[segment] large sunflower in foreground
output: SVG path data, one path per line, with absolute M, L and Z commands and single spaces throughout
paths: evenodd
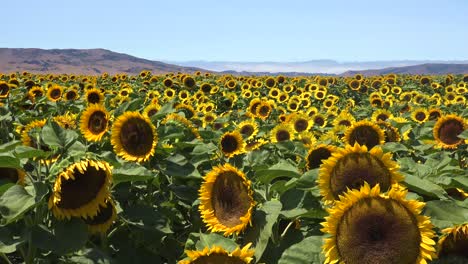
M 114 149 L 115 153 L 126 160 L 139 162 L 148 160 L 154 154 L 158 139 L 155 127 L 151 122 L 149 118 L 137 112 L 132 112 L 128 111 L 117 118 L 112 127 L 111 134 L 111 143 Z
M 442 230 L 443 234 L 438 242 L 438 252 L 439 258 L 443 259 L 441 258 L 451 255 L 455 255 L 462 256 L 468 259 L 468 223 L 464 223 L 466 224 L 459 225 Z
M 252 243 L 249 243 L 242 248 L 238 247 L 233 251 L 229 252 L 220 246 L 206 247 L 200 251 L 188 250 L 184 252 L 187 254 L 188 258 L 179 262 L 179 264 L 215 264 L 219 263 L 228 264 L 246 264 L 251 262 L 253 258 L 255 251 L 251 249 L 249 249 Z
M 350 127 L 345 131 L 344 139 L 346 144 L 353 145 L 358 142 L 361 145 L 366 145 L 370 149 L 375 146 L 384 144 L 385 135 L 383 130 L 377 125 L 369 121 L 365 120 L 360 121 L 356 122 Z
M 117 216 L 114 202 L 109 198 L 107 198 L 104 204 L 99 205 L 99 209 L 98 214 L 94 216 L 89 218 L 83 218 L 84 222 L 87 224 L 89 232 L 93 234 L 102 233 L 106 233 L 109 228 L 111 227 Z
M 109 194 L 109 188 L 111 181 L 111 169 L 110 165 L 102 161 L 84 160 L 75 163 L 71 165 L 59 174 L 56 179 L 54 184 L 53 193 L 49 199 L 48 206 L 56 218 L 62 219 L 65 218 L 69 219 L 72 217 L 80 217 L 87 218 L 97 216 L 100 205 L 105 206 L 105 201 Z
M 439 146 L 445 149 L 454 149 L 464 142 L 464 140 L 458 137 L 464 130 L 468 129 L 468 123 L 462 118 L 456 115 L 451 114 L 449 115 L 445 115 L 438 119 L 433 128 L 433 135 Z
M 255 204 L 253 197 L 253 192 L 251 189 L 251 183 L 247 178 L 244 173 L 229 164 L 215 167 L 204 177 L 204 181 L 199 191 L 200 206 L 199 207 L 203 221 L 208 227 L 208 229 L 214 232 L 224 232 L 225 237 L 234 233 L 238 234 L 246 228 L 251 221 L 252 211 Z
M 100 141 L 102 137 L 107 131 L 109 119 L 109 115 L 106 109 L 103 105 L 99 104 L 91 104 L 82 114 L 80 120 L 80 130 L 84 137 L 89 141 Z
M 239 131 L 234 131 L 232 132 L 227 132 L 223 134 L 220 140 L 219 145 L 220 148 L 224 155 L 229 158 L 239 154 L 243 153 L 244 151 L 245 144 Z
M 328 208 L 329 215 L 322 224 L 322 231 L 331 236 L 325 239 L 322 251 L 326 258 L 325 263 L 344 263 L 348 264 L 375 263 L 423 264 L 435 257 L 435 243 L 432 239 L 434 235 L 433 227 L 428 217 L 420 214 L 425 203 L 414 200 L 405 200 L 407 191 L 398 186 L 394 186 L 387 194 L 380 193 L 380 185 L 371 188 L 366 182 L 360 189 L 350 190 L 341 196 L 333 208 Z
M 375 147 L 370 150 L 364 145 L 362 146 L 356 143 L 354 146 L 347 145 L 345 148 L 341 148 L 333 152 L 330 158 L 324 160 L 319 172 L 318 181 L 321 193 L 324 197 L 324 199 L 328 204 L 335 200 L 348 189 L 359 189 L 365 182 L 369 183 L 372 187 L 379 184 L 383 190 L 388 190 L 394 184 L 400 182 L 404 177 L 397 172 L 398 164 L 392 160 L 392 155 L 389 153 L 384 153 L 380 147 Z

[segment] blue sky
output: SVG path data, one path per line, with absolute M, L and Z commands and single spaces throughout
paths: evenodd
M 468 0 L 425 1 L 419 0 L 368 1 L 362 0 L 346 1 L 330 0 L 326 1 L 298 0 L 279 1 L 271 0 L 203 1 L 144 1 L 140 0 L 126 1 L 93 1 L 85 0 L 73 2 L 64 0 L 20 1 L 7 0 L 1 3 L 2 31 L 0 41 L 0 47 L 19 48 L 103 48 L 149 59 L 178 61 L 197 60 L 254 61 L 302 61 L 316 59 L 333 59 L 341 61 L 398 60 L 405 59 L 468 60 Z

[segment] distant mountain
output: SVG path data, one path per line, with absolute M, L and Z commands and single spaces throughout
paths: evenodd
M 194 67 L 186 67 L 155 61 L 139 58 L 132 56 L 103 49 L 50 49 L 50 50 L 30 48 L 26 49 L 8 48 L 0 48 L 0 72 L 7 73 L 21 71 L 27 71 L 35 73 L 69 73 L 91 75 L 100 74 L 106 72 L 110 74 L 120 73 L 137 74 L 144 70 L 149 70 L 154 73 L 185 72 L 191 73 L 199 70 L 206 71 L 202 69 Z
M 468 60 L 449 61 L 411 60 L 387 61 L 350 62 L 339 62 L 332 60 L 309 60 L 311 61 L 295 62 L 238 62 L 216 61 L 212 62 L 208 61 L 172 61 L 169 63 L 185 66 L 198 67 L 214 71 L 256 72 L 265 73 L 282 73 L 286 72 L 297 73 L 316 73 L 339 74 L 349 71 L 358 71 L 370 69 L 382 69 L 392 67 L 403 67 L 424 64 L 468 64 Z
M 401 67 L 392 67 L 381 69 L 375 69 L 356 71 L 348 71 L 340 75 L 343 76 L 353 76 L 357 74 L 361 74 L 367 76 L 383 75 L 391 73 L 400 74 L 409 74 L 432 75 L 459 74 L 468 74 L 468 64 L 452 64 L 430 63 L 417 65 Z

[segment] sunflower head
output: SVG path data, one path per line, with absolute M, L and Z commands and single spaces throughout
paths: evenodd
M 90 104 L 87 108 L 82 114 L 80 121 L 80 128 L 81 132 L 85 138 L 89 141 L 100 141 L 102 137 L 106 132 L 108 127 L 109 119 L 109 115 L 104 105 L 100 104 Z
M 427 110 L 423 108 L 418 108 L 413 110 L 411 116 L 414 121 L 420 124 L 421 124 L 428 120 L 429 116 L 429 114 Z
M 271 104 L 267 101 L 262 101 L 256 108 L 256 116 L 257 116 L 263 120 L 267 119 L 269 116 L 272 110 L 272 108 Z
M 151 122 L 149 118 L 137 112 L 126 112 L 118 117 L 112 126 L 111 135 L 111 143 L 116 154 L 127 160 L 140 162 L 148 160 L 154 154 L 158 139 L 155 127 Z
M 60 219 L 66 218 L 77 217 L 87 218 L 97 216 L 100 204 L 105 206 L 106 197 L 109 195 L 109 188 L 111 181 L 111 169 L 110 165 L 102 161 L 84 160 L 71 165 L 58 175 L 55 181 L 52 195 L 50 196 L 48 205 L 54 216 Z
M 55 102 L 61 99 L 63 91 L 63 87 L 62 87 L 58 85 L 53 85 L 47 89 L 47 97 L 50 101 Z
M 291 125 L 287 123 L 283 123 L 276 125 L 271 131 L 270 141 L 273 143 L 292 140 L 294 139 L 293 129 Z
M 323 161 L 328 159 L 336 149 L 337 148 L 331 145 L 320 144 L 310 148 L 307 155 L 306 166 L 308 170 L 316 169 L 319 168 Z
M 449 114 L 451 115 L 446 115 L 439 118 L 433 128 L 433 135 L 439 146 L 445 149 L 455 149 L 465 141 L 458 137 L 464 130 L 468 129 L 468 122 L 461 117 L 453 114 Z
M 438 242 L 438 253 L 440 259 L 449 255 L 455 255 L 462 256 L 468 259 L 468 250 L 467 252 L 468 244 L 468 223 L 455 226 L 442 230 L 443 235 L 441 237 Z
M 223 134 L 220 140 L 219 146 L 224 155 L 229 158 L 242 153 L 244 152 L 244 146 L 245 144 L 239 131 L 236 131 L 232 132 L 227 132 Z
M 401 139 L 400 133 L 398 129 L 388 122 L 382 121 L 378 121 L 377 124 L 384 132 L 385 138 L 385 142 L 399 142 Z
M 85 224 L 87 224 L 89 232 L 93 234 L 106 233 L 107 231 L 115 220 L 117 216 L 115 205 L 113 201 L 109 198 L 107 198 L 104 203 L 99 205 L 99 209 L 97 215 L 89 218 L 83 218 Z
M 224 232 L 225 237 L 234 233 L 238 234 L 244 230 L 251 222 L 252 211 L 255 204 L 253 197 L 253 192 L 251 189 L 251 183 L 247 178 L 243 172 L 234 167 L 229 164 L 215 167 L 204 177 L 204 181 L 199 191 L 199 197 L 201 202 L 199 208 L 204 222 L 210 231 L 217 232 Z
M 292 126 L 297 133 L 301 133 L 301 132 L 309 130 L 312 125 L 312 123 L 309 117 L 305 114 L 295 114 L 289 121 Z
M 398 183 L 403 179 L 402 175 L 397 172 L 398 164 L 392 160 L 392 155 L 389 153 L 383 153 L 382 149 L 378 147 L 374 147 L 369 152 L 365 145 L 361 146 L 357 143 L 353 146 L 348 145 L 344 148 L 341 148 L 333 152 L 330 158 L 324 160 L 319 172 L 318 183 L 322 194 L 326 203 L 331 203 L 335 200 L 348 189 L 358 189 L 366 182 L 372 186 L 379 184 L 384 190 L 388 190 L 392 184 Z
M 251 262 L 253 258 L 255 251 L 251 249 L 249 249 L 252 243 L 248 243 L 247 245 L 242 248 L 238 247 L 233 251 L 229 252 L 220 246 L 205 247 L 203 250 L 199 251 L 188 250 L 184 252 L 187 254 L 188 258 L 179 262 L 179 264 L 196 264 L 209 263 L 242 264 L 247 264 Z
M 377 125 L 369 121 L 365 120 L 360 121 L 356 122 L 350 127 L 345 131 L 345 142 L 350 145 L 357 143 L 361 145 L 366 145 L 368 149 L 370 149 L 375 146 L 380 145 L 384 143 L 385 136 L 383 130 Z
M 24 171 L 20 169 L 4 167 L 0 167 L 0 180 L 4 180 L 5 181 L 22 185 L 25 183 L 25 175 L 26 175 Z
M 243 121 L 237 126 L 237 130 L 242 134 L 243 138 L 246 140 L 252 139 L 258 132 L 258 124 L 253 119 L 251 120 L 247 120 Z
M 378 184 L 372 188 L 366 183 L 359 190 L 350 190 L 341 196 L 335 207 L 327 209 L 329 216 L 325 218 L 326 222 L 322 223 L 322 231 L 326 233 L 331 237 L 324 239 L 323 252 L 326 258 L 325 263 L 393 263 L 422 264 L 435 257 L 434 241 L 432 239 L 435 235 L 428 217 L 420 214 L 424 204 L 418 201 L 405 199 L 407 191 L 396 185 L 386 194 L 380 193 L 380 188 Z
M 104 100 L 104 96 L 100 90 L 96 88 L 87 89 L 85 97 L 88 104 L 102 104 Z

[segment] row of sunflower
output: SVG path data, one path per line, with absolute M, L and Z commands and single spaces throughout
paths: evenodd
M 0 252 L 4 261 L 21 260 L 29 264 L 42 261 L 59 262 L 190 263 L 425 263 L 429 261 L 444 263 L 466 262 L 468 210 L 467 110 L 468 76 L 416 76 L 391 74 L 377 77 L 354 76 L 350 77 L 308 76 L 301 77 L 267 76 L 263 77 L 172 73 L 158 76 L 143 70 L 139 75 L 131 76 L 126 74 L 90 76 L 20 73 L 0 74 L 1 147 L 0 230 L 1 237 Z

